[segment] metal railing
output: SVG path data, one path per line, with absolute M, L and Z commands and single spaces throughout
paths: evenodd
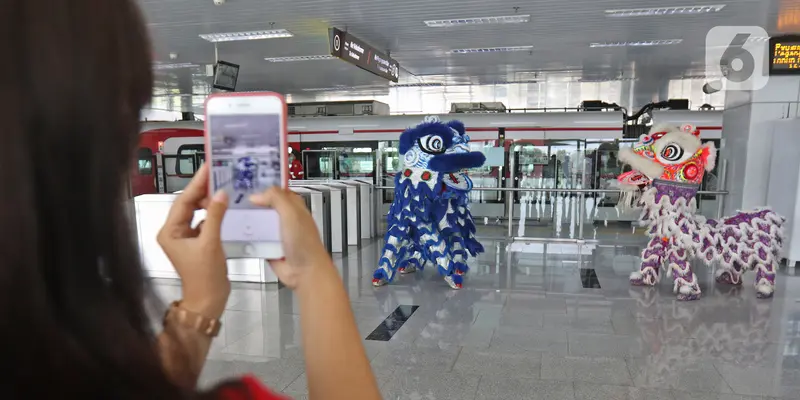
M 583 204 L 587 194 L 618 194 L 621 190 L 607 189 L 588 189 L 532 188 L 496 187 L 492 188 L 482 187 L 473 187 L 473 191 L 525 192 L 540 193 L 577 194 L 578 198 L 578 204 Z M 516 240 L 555 240 L 551 238 L 540 238 L 516 237 L 513 233 L 514 217 L 513 219 L 514 203 L 512 196 L 505 196 L 505 204 L 504 217 L 507 221 L 507 237 Z M 394 186 L 375 186 L 376 210 L 380 210 L 383 204 L 383 190 L 395 190 Z M 578 235 L 576 239 L 571 240 L 581 242 L 584 240 L 584 212 L 582 211 L 577 214 Z M 696 195 L 704 195 L 725 196 L 730 193 L 725 190 L 717 190 L 715 191 L 698 191 Z M 715 218 L 720 219 L 722 216 L 724 204 L 720 198 Z M 568 239 L 558 239 L 563 241 Z

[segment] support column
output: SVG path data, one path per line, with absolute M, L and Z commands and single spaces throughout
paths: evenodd
M 725 95 L 725 108 L 723 112 L 723 126 L 721 148 L 718 159 L 726 159 L 728 164 L 724 187 L 731 193 L 725 199 L 725 215 L 731 215 L 737 210 L 765 206 L 770 172 L 770 158 L 772 146 L 772 127 L 769 122 L 774 120 L 799 117 L 798 105 L 800 101 L 800 77 L 782 76 L 771 76 L 766 87 L 756 91 L 727 91 Z
M 639 78 L 632 87 L 633 92 L 632 99 L 632 110 L 636 110 L 649 103 L 656 102 L 668 99 L 669 80 L 664 78 L 648 76 L 647 78 Z

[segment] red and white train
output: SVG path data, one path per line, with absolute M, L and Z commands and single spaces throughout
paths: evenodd
M 379 148 L 389 150 L 381 153 L 390 155 L 402 130 L 421 122 L 423 116 L 419 115 L 389 116 L 297 117 L 289 119 L 289 144 L 291 151 L 303 164 L 307 179 L 322 178 L 373 177 L 373 167 L 379 162 L 391 170 L 392 159 L 375 160 L 375 151 Z M 441 115 L 443 119 L 453 118 L 463 121 L 473 142 L 483 142 L 492 147 L 502 140 L 507 153 L 511 145 L 529 145 L 549 148 L 561 146 L 581 147 L 604 142 L 612 142 L 623 138 L 623 116 L 621 112 L 539 112 L 535 113 L 459 114 Z M 141 129 L 137 165 L 131 176 L 131 195 L 172 192 L 182 189 L 203 161 L 203 122 L 143 122 Z M 722 111 L 653 111 L 653 120 L 658 123 L 693 124 L 699 128 L 704 139 L 720 139 L 722 127 Z

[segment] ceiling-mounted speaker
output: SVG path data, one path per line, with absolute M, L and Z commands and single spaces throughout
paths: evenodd
M 722 81 L 720 80 L 713 80 L 715 81 L 710 81 L 704 84 L 703 88 L 702 86 L 702 91 L 706 94 L 711 94 L 719 92 L 722 88 Z

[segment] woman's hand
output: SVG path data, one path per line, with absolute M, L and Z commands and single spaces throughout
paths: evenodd
M 228 205 L 227 193 L 219 191 L 209 200 L 208 191 L 209 169 L 204 164 L 197 172 L 192 180 L 180 195 L 175 199 L 165 223 L 157 237 L 158 242 L 175 268 L 182 281 L 183 297 L 181 307 L 200 314 L 208 318 L 220 318 L 224 310 L 230 291 L 230 283 L 228 279 L 226 259 L 220 237 L 221 224 Z M 191 224 L 195 211 L 203 208 L 207 210 L 206 219 L 198 226 L 192 229 Z
M 273 187 L 261 194 L 257 194 L 250 197 L 251 204 L 274 208 L 280 216 L 281 241 L 284 252 L 284 260 L 269 260 L 270 265 L 282 283 L 291 288 L 296 289 L 303 285 L 314 272 L 320 268 L 333 268 L 331 259 L 321 241 L 316 225 L 303 200 L 288 189 Z

